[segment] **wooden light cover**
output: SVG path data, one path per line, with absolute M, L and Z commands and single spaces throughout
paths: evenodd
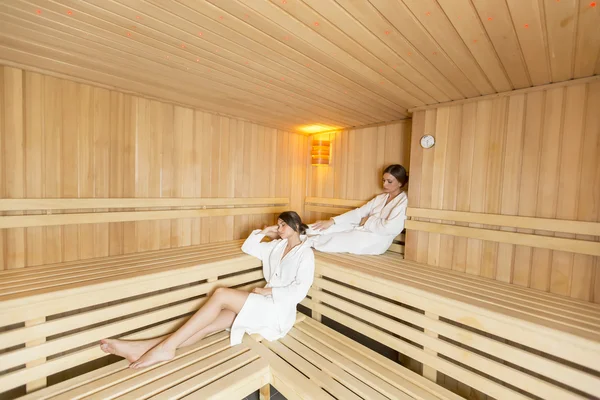
M 331 143 L 329 139 L 313 139 L 311 151 L 311 165 L 329 165 L 330 160 L 331 156 Z

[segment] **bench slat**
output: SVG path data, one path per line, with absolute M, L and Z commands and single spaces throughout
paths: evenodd
M 0 393 L 22 385 L 26 383 L 85 363 L 107 355 L 100 350 L 99 345 L 94 345 L 89 347 L 64 356 L 58 357 L 38 366 L 31 368 L 23 369 L 0 376 Z M 181 326 L 189 318 L 185 316 L 130 335 L 122 337 L 122 339 L 135 340 L 150 338 L 164 335 L 172 332 Z M 250 290 L 257 286 L 264 286 L 264 282 L 247 285 L 239 289 Z
M 57 319 L 38 325 L 11 330 L 0 334 L 0 347 L 6 348 L 37 339 L 52 336 L 63 332 L 72 330 L 96 323 L 113 319 L 116 315 L 123 316 L 155 307 L 163 304 L 167 304 L 208 293 L 218 287 L 229 287 L 262 279 L 262 271 L 255 271 L 217 281 L 180 289 L 135 300 L 63 318 Z
M 595 387 L 600 387 L 600 378 L 594 376 L 585 372 L 526 351 L 444 322 L 434 319 L 428 318 L 422 314 L 374 297 L 320 278 L 317 284 L 322 288 L 341 296 L 366 305 L 397 318 L 461 343 L 467 342 L 469 346 L 516 365 L 527 366 L 527 369 L 568 385 L 571 385 L 582 391 L 593 392 Z M 378 295 L 392 299 L 397 298 L 398 291 L 388 287 L 378 286 L 377 291 Z M 414 296 L 414 301 L 406 301 L 410 295 L 402 294 L 402 300 L 403 304 L 416 305 L 423 299 Z M 354 284 L 357 288 L 365 290 L 373 290 L 369 281 L 362 281 Z M 350 279 L 345 279 L 342 283 L 348 283 Z
M 383 268 L 374 264 L 372 260 L 367 263 L 353 264 L 341 262 L 336 264 L 356 269 L 358 267 L 368 271 L 372 275 L 378 275 L 387 279 L 395 279 L 405 284 L 413 284 L 428 288 L 427 290 L 442 293 L 464 299 L 472 299 L 505 309 L 533 315 L 564 326 L 584 330 L 593 333 L 600 331 L 600 317 L 586 313 L 574 313 L 564 309 L 560 312 L 556 312 L 556 307 L 550 307 L 521 299 L 515 301 L 509 296 L 496 293 L 492 291 L 482 290 L 455 282 L 431 278 L 426 276 L 422 277 L 417 273 L 405 272 L 398 268 Z
M 121 271 L 133 268 L 137 266 L 144 265 L 150 266 L 170 262 L 177 264 L 187 260 L 190 261 L 195 259 L 204 260 L 212 256 L 225 256 L 239 254 L 243 254 L 239 248 L 227 248 L 229 249 L 195 251 L 197 252 L 173 253 L 166 255 L 156 255 L 150 258 L 141 257 L 123 262 L 108 262 L 92 267 L 65 269 L 54 268 L 53 270 L 20 277 L 5 277 L 0 275 L 0 289 L 3 290 L 7 288 L 23 286 L 34 283 L 41 286 L 45 283 L 73 277 L 80 277 L 102 273 L 109 271 Z
M 329 305 L 352 315 L 360 315 L 361 319 L 369 322 L 380 328 L 397 334 L 426 348 L 449 357 L 480 371 L 491 375 L 514 386 L 544 398 L 549 398 L 559 393 L 562 399 L 579 399 L 582 397 L 574 395 L 570 392 L 559 388 L 552 384 L 523 372 L 513 369 L 503 364 L 480 355 L 467 349 L 462 348 L 441 339 L 431 337 L 427 334 L 406 326 L 391 319 L 350 303 L 346 301 L 322 292 L 316 292 L 315 298 Z M 362 295 L 354 290 L 353 293 L 347 293 L 352 300 L 358 302 L 362 305 L 400 318 L 404 320 L 403 316 L 409 315 L 411 311 L 402 311 L 402 307 L 389 304 L 372 296 Z M 476 335 L 466 332 L 457 336 L 459 342 L 467 342 L 472 347 L 471 338 Z M 600 379 L 588 375 L 587 380 L 594 388 L 600 383 Z M 413 357 L 421 362 L 420 358 Z M 431 366 L 437 369 L 436 364 Z M 565 384 L 572 384 L 570 381 Z
M 58 263 L 27 267 L 27 268 L 0 271 L 0 278 L 5 279 L 33 276 L 44 276 L 67 271 L 86 271 L 92 269 L 109 265 L 116 266 L 125 264 L 131 262 L 147 260 L 152 260 L 158 257 L 169 257 L 188 254 L 189 253 L 202 253 L 217 252 L 232 249 L 240 249 L 243 241 L 240 240 L 231 242 L 223 242 L 158 250 L 146 251 L 138 253 L 132 253 L 80 260 L 67 261 Z
M 245 335 L 243 341 L 250 349 L 258 354 L 269 363 L 272 373 L 273 384 L 286 398 L 299 398 L 303 399 L 307 398 L 321 400 L 330 400 L 335 399 L 325 391 L 313 381 L 307 378 L 297 370 L 291 366 L 264 345 Z
M 75 396 L 78 389 L 86 387 L 91 384 L 98 386 L 102 389 L 102 380 L 108 378 L 108 383 L 112 384 L 111 375 L 120 373 L 125 370 L 134 371 L 129 369 L 129 361 L 123 360 L 104 367 L 70 379 L 49 387 L 32 393 L 22 398 L 22 400 L 45 400 L 51 398 L 70 392 Z M 218 345 L 228 345 L 229 336 L 228 332 L 223 331 L 207 337 L 194 345 L 177 350 L 176 357 L 213 346 Z M 90 393 L 86 388 L 81 392 Z
M 18 287 L 0 290 L 0 299 L 7 299 L 13 297 L 32 295 L 39 293 L 45 293 L 72 288 L 76 288 L 80 286 L 88 286 L 96 283 L 107 282 L 129 277 L 137 277 L 167 270 L 171 271 L 180 268 L 187 268 L 197 266 L 208 263 L 230 260 L 239 257 L 243 257 L 240 252 L 233 252 L 217 256 L 186 259 L 179 260 L 171 262 L 153 263 L 137 265 L 131 268 L 126 267 L 121 270 L 117 268 L 112 268 L 107 271 L 94 272 L 89 274 L 85 273 L 57 280 L 30 284 Z
M 348 389 L 325 373 L 317 368 L 300 356 L 278 342 L 265 342 L 264 345 L 277 354 L 293 366 L 303 374 L 307 376 L 313 381 L 337 398 L 347 400 L 360 400 L 360 397 L 359 397 Z
M 333 351 L 345 357 L 393 386 L 415 398 L 421 400 L 441 399 L 446 400 L 462 400 L 461 397 L 416 374 L 397 363 L 377 353 L 357 342 L 312 319 L 308 319 L 294 328 L 308 335 L 316 341 L 320 342 Z
M 355 275 L 357 279 L 370 279 L 381 284 L 398 287 L 400 290 L 414 293 L 426 298 L 451 304 L 457 309 L 461 309 L 478 318 L 487 317 L 503 320 L 513 326 L 508 330 L 506 326 L 501 332 L 486 329 L 478 322 L 472 324 L 474 328 L 483 330 L 546 352 L 565 359 L 573 360 L 579 364 L 593 368 L 599 366 L 593 360 L 593 354 L 600 354 L 600 332 L 595 331 L 593 327 L 577 326 L 574 320 L 567 324 L 560 324 L 550 318 L 541 318 L 535 313 L 525 313 L 514 307 L 503 307 L 492 302 L 481 301 L 477 296 L 457 294 L 451 290 L 442 290 L 431 284 L 425 285 L 406 279 L 401 279 L 391 274 L 379 273 L 363 266 L 353 265 L 350 269 L 328 262 L 318 262 L 317 273 L 323 274 L 323 267 L 331 272 L 336 271 L 342 275 L 349 273 Z M 524 337 L 514 329 L 515 325 L 554 338 Z M 475 320 L 471 317 L 455 321 L 469 325 Z M 561 346 L 555 346 L 557 338 L 563 342 Z M 548 346 L 541 345 L 548 342 Z M 443 315 L 451 319 L 452 317 Z
M 240 398 L 253 392 L 259 389 L 270 381 L 270 370 L 267 362 L 263 360 L 257 360 L 239 369 L 195 392 L 185 397 L 185 399 L 227 399 L 225 400 Z
M 437 370 L 462 382 L 466 382 L 474 388 L 482 391 L 496 398 L 505 398 L 525 400 L 529 398 L 488 379 L 455 364 L 427 353 L 423 350 L 402 340 L 396 338 L 380 330 L 337 311 L 330 307 L 320 304 L 313 303 L 312 306 L 320 313 L 391 348 L 425 364 L 432 366 Z M 394 326 L 396 330 L 400 326 Z
M 235 376 L 239 380 L 245 377 L 250 380 L 254 378 L 254 372 L 259 371 L 260 374 L 266 374 L 268 382 L 268 364 L 262 360 L 259 360 L 255 352 L 246 352 L 241 355 L 218 365 L 206 371 L 200 373 L 182 383 L 152 397 L 155 400 L 178 398 L 188 395 L 230 374 L 234 371 L 239 370 L 243 371 L 243 376 Z M 133 398 L 128 396 L 122 396 L 126 399 Z M 257 384 L 257 389 L 263 385 Z
M 387 400 L 386 396 L 373 389 L 371 385 L 364 383 L 349 373 L 321 355 L 317 353 L 318 349 L 314 347 L 305 345 L 294 336 L 289 335 L 278 341 L 308 361 L 352 391 L 362 397 L 371 400 Z M 411 400 L 408 396 L 400 394 L 400 397 L 395 397 L 399 400 Z M 334 356 L 338 361 L 344 357 Z M 345 364 L 343 359 L 340 364 Z
M 199 266 L 193 265 L 175 270 L 166 267 L 152 276 L 142 275 L 121 277 L 118 281 L 110 280 L 103 282 L 96 282 L 92 285 L 65 288 L 60 291 L 44 291 L 35 295 L 17 297 L 13 299 L 0 299 L 0 319 L 3 324 L 11 324 L 46 316 L 70 311 L 75 309 L 146 293 L 164 288 L 200 281 L 205 279 L 258 268 L 260 267 L 260 260 L 250 256 L 242 256 L 234 259 L 206 263 Z M 92 291 L 97 297 L 90 297 Z
M 127 369 L 121 382 L 115 379 L 113 384 L 108 387 L 89 396 L 87 400 L 106 400 L 121 397 L 136 399 L 147 398 L 173 387 L 215 367 L 218 365 L 242 355 L 248 351 L 247 346 L 230 347 L 228 340 L 223 340 L 211 346 L 175 359 L 167 363 L 156 364 L 152 369 L 135 370 Z M 254 357 L 251 353 L 245 356 Z M 70 400 L 66 398 L 60 400 Z

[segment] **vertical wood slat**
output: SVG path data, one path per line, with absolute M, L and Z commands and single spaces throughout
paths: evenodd
M 2 94 L 0 98 L 0 196 L 10 198 L 37 198 L 84 197 L 88 198 L 153 197 L 270 197 L 276 194 L 290 199 L 292 209 L 301 211 L 305 194 L 307 137 L 293 133 L 278 131 L 251 123 L 170 104 L 8 67 L 2 66 L 0 71 Z M 251 229 L 273 222 L 273 215 L 259 216 L 221 217 L 158 221 L 145 221 L 0 230 L 0 268 L 26 267 L 71 259 L 82 259 L 245 237 Z
M 29 393 L 47 386 L 47 378 L 44 377 L 27 383 L 26 388 L 26 392 Z M 29 327 L 42 324 L 46 321 L 46 317 L 42 317 L 31 320 L 25 322 L 25 326 Z M 32 368 L 42 364 L 46 362 L 46 358 L 42 358 L 30 362 L 26 364 L 26 368 Z M 26 347 L 33 347 L 42 344 L 47 340 L 45 338 L 41 338 L 26 343 Z
M 418 111 L 414 114 L 412 181 L 409 190 L 409 203 L 411 207 L 429 208 L 584 221 L 598 221 L 600 167 L 598 150 L 600 115 L 597 111 L 600 100 L 600 84 L 594 82 L 517 94 L 506 97 Z M 453 269 L 523 286 L 593 301 L 600 302 L 600 277 L 597 271 L 599 258 L 517 245 L 512 245 L 455 237 L 453 245 L 443 244 L 435 234 L 408 231 L 405 258 L 444 267 L 451 256 Z M 458 131 L 460 143 L 451 148 L 445 141 L 450 134 L 444 118 L 433 118 L 433 112 L 444 113 L 451 107 L 462 107 L 462 123 L 450 129 Z M 557 234 L 550 232 L 503 228 L 522 233 L 600 241 L 598 237 Z M 418 144 L 419 137 L 426 132 L 438 137 L 433 149 L 423 150 Z M 441 151 L 445 153 L 444 178 L 437 176 L 435 160 Z M 450 201 L 453 189 L 445 186 L 456 186 L 456 204 Z M 458 180 L 454 183 L 451 169 L 458 169 Z M 494 227 L 474 224 L 461 225 L 498 229 Z

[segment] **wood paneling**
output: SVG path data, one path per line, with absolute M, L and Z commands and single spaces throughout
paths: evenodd
M 305 193 L 306 160 L 308 137 L 183 107 L 9 67 L 0 67 L 1 100 L 0 117 L 0 196 L 7 199 L 22 198 L 100 198 L 104 199 L 133 198 L 193 199 L 218 197 L 229 198 L 290 198 L 290 208 L 301 212 Z M 0 268 L 17 268 L 63 261 L 242 238 L 252 229 L 273 222 L 273 214 L 263 215 L 236 215 L 151 221 L 116 222 L 18 228 L 0 230 Z M 143 205 L 125 201 L 120 211 L 146 210 Z M 96 205 L 103 208 L 79 209 L 83 213 L 109 211 L 110 203 L 104 202 Z M 65 210 L 46 210 L 47 214 L 61 214 Z M 6 211 L 5 215 L 23 214 L 23 211 Z M 25 214 L 40 214 L 40 211 L 28 209 Z M 145 207 L 158 207 L 150 201 Z
M 348 130 L 327 134 L 316 135 L 311 138 L 329 138 L 331 142 L 331 159 L 329 165 L 311 166 L 309 157 L 307 161 L 308 175 L 306 197 L 312 197 L 366 201 L 381 193 L 381 176 L 385 167 L 391 164 L 400 164 L 409 169 L 411 126 L 410 120 L 393 123 Z M 314 212 L 306 212 L 307 221 L 313 222 L 317 219 L 328 218 L 334 215 Z
M 590 235 L 590 230 L 559 232 L 565 221 L 600 222 L 600 113 L 600 81 L 596 80 L 531 92 L 419 111 L 414 116 L 411 174 L 412 182 L 409 188 L 409 207 L 434 209 L 538 218 L 530 228 L 507 224 L 500 228 L 497 219 L 481 218 L 478 224 L 460 217 L 455 225 L 528 234 L 532 239 L 548 236 L 564 239 L 588 240 L 587 248 L 596 255 L 599 237 Z M 406 258 L 515 284 L 600 303 L 600 257 L 552 249 L 482 240 L 475 237 L 449 236 L 446 246 L 438 246 L 440 233 L 408 230 Z M 436 144 L 431 150 L 423 150 L 417 143 L 425 132 L 436 136 Z M 558 221 L 552 230 L 543 230 L 553 219 Z M 446 160 L 444 168 L 435 168 L 442 159 Z
M 439 0 L 434 2 L 418 0 L 242 0 L 238 1 L 198 0 L 163 1 L 159 0 L 118 1 L 110 0 L 5 0 L 0 3 L 0 63 L 29 68 L 39 68 L 204 110 L 237 117 L 290 131 L 309 125 L 345 128 L 408 118 L 410 108 L 600 74 L 600 8 L 593 1 Z

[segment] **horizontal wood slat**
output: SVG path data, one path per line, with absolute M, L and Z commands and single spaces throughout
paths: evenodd
M 449 225 L 427 222 L 408 220 L 406 223 L 406 229 L 412 230 L 450 235 L 497 242 L 556 250 L 595 256 L 600 256 L 600 243 L 588 241 L 535 235 L 528 234 L 485 229 Z
M 408 207 L 406 216 L 423 218 L 438 219 L 448 221 L 464 222 L 499 226 L 559 232 L 596 236 L 600 236 L 600 223 L 594 222 L 553 219 L 482 213 L 454 211 L 434 209 L 414 208 Z
M 271 198 L 266 197 L 262 198 L 59 198 L 45 199 L 41 198 L 37 199 L 30 198 L 20 199 L 0 199 L 0 211 L 56 210 L 88 209 L 101 208 L 143 208 L 166 207 L 183 207 L 228 206 L 272 205 L 289 204 L 289 198 Z
M 188 218 L 227 216 L 267 214 L 276 214 L 286 211 L 288 207 L 277 206 L 279 207 L 249 207 L 184 210 L 148 211 L 112 212 L 84 213 L 45 215 L 7 216 L 0 217 L 0 229 L 66 225 L 134 221 L 141 221 Z
M 355 208 L 364 205 L 367 201 L 358 200 L 354 200 L 331 198 L 308 197 L 304 200 L 306 204 L 314 204 L 334 206 L 349 207 Z

